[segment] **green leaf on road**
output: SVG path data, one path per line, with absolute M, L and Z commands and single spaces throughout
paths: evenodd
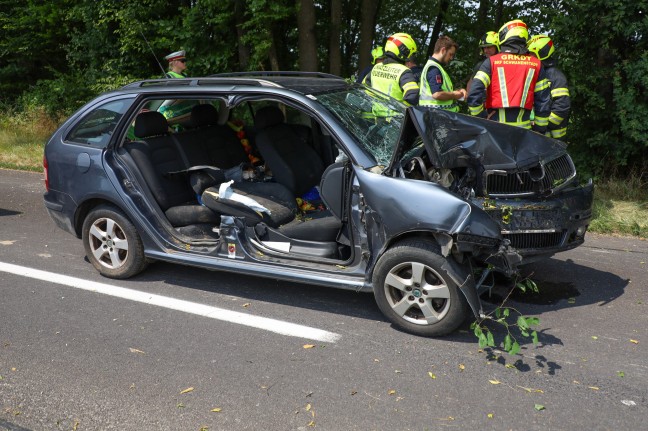
M 535 407 L 534 405 L 535 410 L 540 411 L 545 410 L 545 406 L 544 406 L 540 404 L 535 404 Z

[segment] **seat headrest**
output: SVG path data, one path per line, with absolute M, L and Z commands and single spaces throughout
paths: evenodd
M 163 135 L 167 134 L 168 130 L 168 123 L 165 117 L 160 113 L 156 111 L 150 111 L 146 112 L 143 112 L 138 115 L 135 120 L 134 133 L 137 138 L 144 138 Z
M 215 125 L 218 123 L 218 111 L 212 104 L 206 103 L 208 104 L 201 104 L 194 106 L 191 112 L 190 122 L 192 127 L 202 127 L 206 126 Z
M 284 121 L 284 115 L 282 111 L 278 107 L 274 106 L 269 106 L 262 108 L 256 112 L 255 119 L 255 127 L 259 130 L 272 126 L 283 123 Z

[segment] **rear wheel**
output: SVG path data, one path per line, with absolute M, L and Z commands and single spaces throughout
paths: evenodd
M 85 219 L 82 230 L 82 237 L 86 254 L 89 260 L 100 273 L 107 277 L 121 279 L 132 277 L 143 270 L 147 264 L 141 239 L 134 226 L 121 211 L 111 205 L 102 205 L 91 211 Z
M 464 296 L 442 267 L 445 262 L 436 243 L 418 240 L 409 240 L 399 243 L 384 253 L 377 263 L 373 276 L 374 294 L 378 305 L 382 312 L 393 324 L 406 331 L 417 335 L 428 336 L 440 336 L 449 334 L 458 328 L 467 317 L 469 309 Z

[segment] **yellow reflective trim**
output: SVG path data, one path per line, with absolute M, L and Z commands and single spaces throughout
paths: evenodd
M 548 120 L 550 122 L 556 125 L 559 125 L 565 119 L 561 117 L 552 112 L 549 117 Z
M 555 98 L 564 96 L 568 97 L 570 96 L 569 91 L 567 88 L 556 88 L 551 90 L 551 94 L 552 98 Z
M 505 69 L 502 67 L 498 67 L 497 72 L 499 84 L 501 95 L 502 106 L 506 108 L 510 106 L 509 102 L 508 93 L 506 85 Z
M 542 79 L 544 80 L 537 81 L 536 84 L 534 92 L 535 91 L 536 92 L 541 91 L 550 87 L 551 83 L 546 79 Z
M 540 117 L 536 116 L 534 120 L 536 125 L 543 127 L 544 127 L 548 125 L 548 118 L 546 117 Z
M 481 105 L 473 107 L 474 106 L 470 106 L 469 109 L 470 114 L 474 116 L 479 114 L 484 110 L 484 106 L 482 103 Z
M 531 84 L 535 73 L 535 69 L 531 68 L 527 71 L 527 74 L 524 85 L 522 98 L 521 99 L 520 106 L 524 107 L 526 104 L 526 102 Z
M 415 82 L 407 82 L 403 87 L 403 93 L 404 93 L 411 90 L 419 90 L 419 87 L 417 83 Z
M 526 129 L 531 129 L 531 122 L 527 120 L 528 121 L 515 122 L 511 122 L 499 121 L 501 122 L 511 126 L 520 127 Z
M 487 87 L 491 84 L 490 76 L 486 73 L 482 71 L 479 71 L 475 74 L 474 79 L 477 79 L 483 83 L 485 87 Z
M 560 128 L 562 129 L 557 129 L 549 131 L 551 137 L 554 138 L 561 138 L 565 136 L 567 128 Z

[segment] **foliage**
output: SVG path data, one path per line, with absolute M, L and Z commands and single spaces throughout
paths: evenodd
M 535 282 L 528 278 L 517 283 L 504 300 L 501 305 L 497 307 L 482 320 L 473 322 L 470 327 L 475 335 L 478 339 L 480 348 L 501 346 L 507 352 L 511 355 L 515 355 L 520 352 L 521 347 L 516 336 L 518 332 L 520 336 L 531 339 L 534 344 L 538 344 L 538 336 L 537 331 L 532 328 L 540 323 L 539 318 L 523 316 L 519 311 L 514 308 L 504 306 L 514 289 L 518 289 L 525 293 L 528 290 L 538 294 L 539 290 Z M 506 334 L 501 341 L 496 341 L 495 337 L 495 333 L 483 323 L 487 321 L 496 323 L 500 325 L 506 330 Z
M 0 0 L 0 90 L 4 101 L 19 107 L 41 103 L 47 112 L 57 115 L 71 113 L 93 94 L 121 85 L 128 80 L 158 78 L 167 66 L 162 59 L 166 54 L 181 49 L 187 51 L 189 76 L 203 76 L 221 72 L 253 70 L 294 70 L 298 68 L 300 34 L 297 28 L 300 1 L 278 0 L 141 0 L 135 3 L 116 0 L 26 0 L 22 2 Z M 554 39 L 559 65 L 568 78 L 572 96 L 572 113 L 568 136 L 570 150 L 581 172 L 591 175 L 642 167 L 648 157 L 648 106 L 643 95 L 648 91 L 648 0 L 629 2 L 622 0 L 551 0 L 544 2 L 501 0 L 374 0 L 378 16 L 368 37 L 374 45 L 382 45 L 388 36 L 396 32 L 409 32 L 418 43 L 418 64 L 423 65 L 437 23 L 440 34 L 448 34 L 460 44 L 456 58 L 449 68 L 456 87 L 464 86 L 479 55 L 477 40 L 486 30 L 496 30 L 509 19 L 522 18 L 529 26 L 530 34 L 547 33 Z M 340 0 L 341 16 L 339 32 L 330 25 L 332 2 L 313 2 L 316 18 L 314 42 L 320 71 L 328 71 L 330 38 L 338 36 L 341 49 L 341 74 L 346 77 L 354 75 L 358 69 L 362 14 L 360 2 Z M 447 5 L 446 14 L 439 13 Z
M 648 106 L 644 95 L 648 90 L 648 20 L 646 16 L 648 1 L 643 0 L 635 2 L 599 0 L 589 1 L 565 0 L 552 2 L 551 27 L 555 32 L 557 51 L 560 55 L 561 67 L 566 74 L 570 83 L 572 96 L 572 119 L 569 131 L 570 150 L 576 157 L 579 164 L 594 174 L 607 173 L 616 168 L 640 167 L 648 155 Z

